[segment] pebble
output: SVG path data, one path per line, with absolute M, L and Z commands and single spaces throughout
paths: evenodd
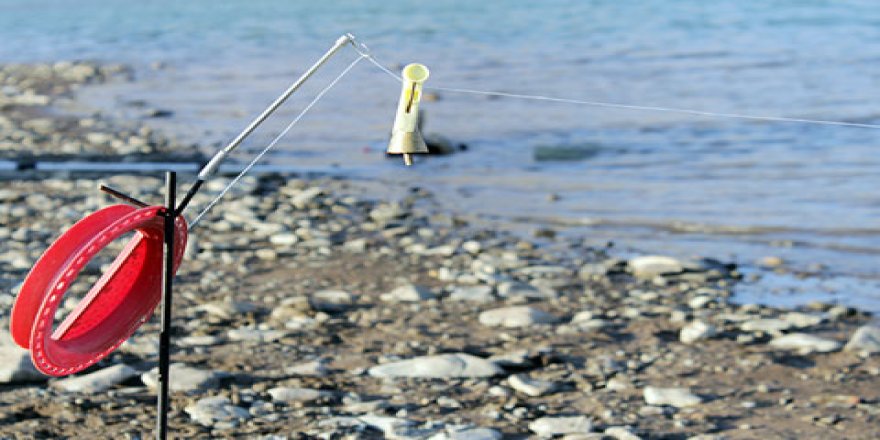
M 712 325 L 702 321 L 693 321 L 682 328 L 679 335 L 679 338 L 682 343 L 688 344 L 692 344 L 699 341 L 711 338 L 717 333 L 717 329 Z
M 115 386 L 139 375 L 139 371 L 125 364 L 118 364 L 88 374 L 66 378 L 52 383 L 52 387 L 67 392 L 74 392 L 88 394 L 101 393 Z
M 405 284 L 394 289 L 390 292 L 380 295 L 380 299 L 387 302 L 419 302 L 436 298 L 432 291 L 426 287 L 412 284 Z
M 548 438 L 560 435 L 571 434 L 588 433 L 593 430 L 593 424 L 591 419 L 585 416 L 552 416 L 548 417 L 543 417 L 535 420 L 528 425 L 530 430 L 540 437 Z
M 308 206 L 311 202 L 324 193 L 323 188 L 317 187 L 312 187 L 304 190 L 295 195 L 291 199 L 291 204 L 297 208 L 302 209 Z
M 553 324 L 559 322 L 559 318 L 541 310 L 526 306 L 516 306 L 494 309 L 482 312 L 478 318 L 480 323 L 487 326 L 516 327 L 525 327 L 535 325 L 540 325 Z
M 600 263 L 590 263 L 582 265 L 578 272 L 578 277 L 583 280 L 589 281 L 594 280 L 601 279 L 607 276 L 609 272 L 609 267 L 604 264 Z
M 671 257 L 655 255 L 637 257 L 630 259 L 627 264 L 631 273 L 640 278 L 650 279 L 658 276 L 681 273 L 684 269 L 683 264 L 678 260 Z
M 279 340 L 287 334 L 287 331 L 275 330 L 263 330 L 252 328 L 242 327 L 244 328 L 232 329 L 227 332 L 228 339 L 232 341 L 267 342 L 271 342 Z
M 702 399 L 698 396 L 694 394 L 687 388 L 662 388 L 649 386 L 644 388 L 643 393 L 645 401 L 648 405 L 666 405 L 681 408 L 695 406 L 702 403 Z
M 802 329 L 819 325 L 826 320 L 824 317 L 819 315 L 796 312 L 790 312 L 782 316 L 782 319 L 790 323 L 793 328 Z
M 880 326 L 872 325 L 865 325 L 858 328 L 854 333 L 844 348 L 845 350 L 850 351 L 867 353 L 872 354 L 880 353 Z
M 795 326 L 790 322 L 782 319 L 774 318 L 762 318 L 760 319 L 755 319 L 744 322 L 740 324 L 741 331 L 750 332 L 779 333 L 793 328 Z
M 279 234 L 274 234 L 269 237 L 269 240 L 271 244 L 278 246 L 286 247 L 295 245 L 299 241 L 299 237 L 293 233 L 277 233 Z
M 690 308 L 695 310 L 705 308 L 710 304 L 716 301 L 716 298 L 706 295 L 700 295 L 693 298 L 688 301 L 688 305 Z
M 498 295 L 503 298 L 545 299 L 549 299 L 555 297 L 555 293 L 546 289 L 539 289 L 529 284 L 520 282 L 503 282 L 498 285 Z
M 641 440 L 641 437 L 635 434 L 628 428 L 619 426 L 607 428 L 604 432 L 605 435 L 613 438 L 616 440 Z
M 223 319 L 231 319 L 245 314 L 257 312 L 262 308 L 258 305 L 250 302 L 227 300 L 206 303 L 198 307 L 197 310 L 203 311 L 212 316 Z
M 483 246 L 481 242 L 473 240 L 469 240 L 461 243 L 461 248 L 467 252 L 474 255 L 479 254 L 483 250 Z
M 416 439 L 425 438 L 438 433 L 439 429 L 423 428 L 416 427 L 416 422 L 402 418 L 372 415 L 366 415 L 358 418 L 358 421 L 366 425 L 382 432 L 387 439 Z
M 174 340 L 174 344 L 180 347 L 201 347 L 217 345 L 224 341 L 224 337 L 213 335 L 194 335 L 190 336 L 185 336 Z
M 232 404 L 229 398 L 221 396 L 201 398 L 195 404 L 185 407 L 185 411 L 193 420 L 202 425 L 208 427 L 215 427 L 223 429 L 229 429 L 237 427 L 241 421 L 249 419 L 251 417 L 249 412 L 243 408 Z
M 171 379 L 170 386 L 170 390 L 174 392 L 192 392 L 204 390 L 216 387 L 221 379 L 229 376 L 228 373 L 195 368 L 182 363 L 175 363 L 170 365 L 170 373 Z M 141 379 L 145 385 L 152 389 L 158 389 L 158 368 L 155 368 L 141 375 Z
M 503 434 L 495 429 L 487 428 L 463 427 L 450 427 L 444 432 L 438 433 L 428 438 L 428 440 L 499 440 L 503 438 Z
M 502 369 L 492 362 L 475 356 L 463 353 L 456 353 L 421 357 L 374 366 L 367 371 L 370 376 L 381 377 L 406 377 L 429 378 L 491 377 L 503 373 Z
M 298 364 L 285 368 L 284 372 L 289 375 L 305 377 L 326 377 L 330 372 L 326 365 L 326 361 L 322 360 L 316 360 Z
M 268 390 L 267 393 L 271 396 L 273 401 L 288 403 L 296 402 L 305 403 L 311 403 L 332 396 L 332 393 L 326 391 L 313 389 L 303 388 L 277 387 Z
M 770 341 L 769 345 L 776 348 L 795 351 L 801 354 L 807 354 L 815 352 L 820 353 L 825 353 L 839 350 L 842 346 L 839 342 L 804 333 L 791 333 L 786 335 L 778 337 Z
M 767 256 L 760 259 L 757 263 L 761 266 L 767 268 L 777 268 L 782 266 L 786 263 L 781 257 L 775 256 Z
M 31 382 L 42 382 L 47 380 L 47 377 L 38 371 L 34 366 L 29 352 L 17 346 L 7 345 L 0 345 L 0 372 L 0 383 L 7 384 L 11 384 Z
M 455 288 L 449 295 L 449 300 L 460 301 L 464 301 L 482 303 L 487 303 L 495 300 L 492 287 L 488 286 L 461 286 Z
M 558 384 L 554 382 L 534 379 L 524 374 L 517 374 L 509 377 L 508 380 L 508 385 L 515 390 L 532 397 L 537 397 L 549 394 L 555 391 L 559 388 Z
M 309 303 L 312 309 L 316 311 L 328 313 L 339 313 L 344 312 L 351 308 L 355 301 L 355 297 L 350 293 L 339 290 L 323 290 L 313 293 L 309 298 Z

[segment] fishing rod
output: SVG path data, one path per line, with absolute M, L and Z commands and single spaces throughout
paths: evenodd
M 103 185 L 98 189 L 124 202 L 101 209 L 83 218 L 55 240 L 33 266 L 22 284 L 10 316 L 10 332 L 15 343 L 30 351 L 34 367 L 48 376 L 64 376 L 83 371 L 108 356 L 148 320 L 158 305 L 162 304 L 159 349 L 156 438 L 162 440 L 167 439 L 170 377 L 170 348 L 174 277 L 181 263 L 190 230 L 317 102 L 368 53 L 368 49 L 350 34 L 345 34 L 294 82 L 200 169 L 194 182 L 178 204 L 176 171 L 165 172 L 164 205 L 151 205 L 116 189 Z M 360 55 L 314 98 L 273 141 L 260 152 L 188 226 L 182 214 L 206 181 L 215 174 L 230 154 L 324 65 L 346 45 L 351 45 Z M 401 94 L 387 152 L 402 155 L 407 166 L 412 164 L 411 155 L 429 152 L 418 128 L 418 110 L 423 84 L 430 74 L 426 66 L 411 63 L 403 69 Z M 54 330 L 55 316 L 67 290 L 90 261 L 112 242 L 130 233 L 134 234 L 122 251 L 84 297 Z
M 180 215 L 185 209 L 207 179 L 215 174 L 221 163 L 225 161 L 230 154 L 291 96 L 331 58 L 343 47 L 348 44 L 355 44 L 353 34 L 347 33 L 338 39 L 329 50 L 325 53 L 265 109 L 228 144 L 216 153 L 210 160 L 199 172 L 196 179 L 179 204 L 175 208 L 175 215 Z

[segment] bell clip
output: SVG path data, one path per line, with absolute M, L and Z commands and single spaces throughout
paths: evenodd
M 412 154 L 428 154 L 428 148 L 419 130 L 419 105 L 422 95 L 423 82 L 429 78 L 429 70 L 425 65 L 413 63 L 406 66 L 402 72 L 402 90 L 392 131 L 387 150 L 387 154 L 401 154 L 407 166 L 412 165 Z

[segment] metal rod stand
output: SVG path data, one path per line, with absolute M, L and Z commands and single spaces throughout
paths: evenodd
M 176 172 L 168 171 L 165 176 L 164 246 L 162 297 L 162 307 L 159 355 L 159 392 L 157 398 L 157 424 L 156 439 L 161 440 L 166 440 L 168 428 L 169 395 L 170 377 L 170 346 L 172 307 L 174 250 L 175 230 L 175 224 L 178 214 L 176 207 Z

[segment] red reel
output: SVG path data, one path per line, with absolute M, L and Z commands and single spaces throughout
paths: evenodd
M 35 367 L 46 375 L 61 376 L 79 372 L 104 358 L 131 336 L 138 327 L 148 320 L 161 299 L 164 222 L 164 206 L 137 208 L 126 205 L 115 205 L 100 210 L 80 220 L 53 243 L 38 260 L 26 278 L 12 310 L 10 326 L 12 337 L 17 344 L 30 350 Z M 69 287 L 89 261 L 114 240 L 130 232 L 136 233 L 112 264 L 68 317 L 53 332 L 53 323 L 57 309 Z M 181 215 L 175 221 L 174 273 L 179 266 L 186 246 L 188 227 Z

